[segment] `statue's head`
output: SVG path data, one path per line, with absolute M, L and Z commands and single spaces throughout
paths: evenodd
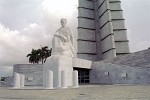
M 67 20 L 64 18 L 63 18 L 60 20 L 62 27 L 65 27 L 67 23 Z

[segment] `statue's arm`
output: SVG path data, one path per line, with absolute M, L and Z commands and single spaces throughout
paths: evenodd
M 55 37 L 61 38 L 65 40 L 66 40 L 68 39 L 64 36 L 60 34 L 54 34 Z
M 53 34 L 55 35 L 53 36 L 59 38 L 64 44 L 66 42 L 67 38 L 61 34 L 60 35 L 58 31 L 55 32 L 57 33 Z

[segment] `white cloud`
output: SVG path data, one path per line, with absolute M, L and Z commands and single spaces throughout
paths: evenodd
M 11 29 L 23 30 L 22 29 L 22 28 L 27 27 L 29 23 L 39 22 L 41 21 L 42 13 L 41 15 L 41 10 L 40 6 L 39 6 L 42 1 L 43 0 L 0 0 L 0 22 L 3 23 L 3 24 Z
M 29 27 L 34 28 L 38 26 L 36 23 L 33 23 L 29 25 Z
M 20 43 L 24 43 L 23 38 L 25 38 L 21 36 L 20 32 L 19 32 L 15 30 L 16 31 L 9 30 L 9 28 L 7 28 L 2 25 L 0 25 L 1 34 L 0 35 L 1 35 L 0 38 L 0 64 L 5 65 L 5 64 L 8 65 L 13 63 L 14 60 L 15 62 L 17 58 L 16 57 L 17 57 L 21 56 L 18 54 L 22 53 L 21 50 L 21 49 L 23 45 Z M 15 57 L 15 59 L 13 58 Z M 19 58 L 18 60 L 20 60 Z
M 12 66 L 13 64 L 22 63 L 28 63 L 28 58 L 26 56 L 32 49 L 33 48 L 40 48 L 40 44 L 41 45 L 45 46 L 46 45 L 50 46 L 51 45 L 47 43 L 49 43 L 51 38 L 46 34 L 42 32 L 44 32 L 42 28 L 37 25 L 36 23 L 33 23 L 29 25 L 30 26 L 26 28 L 26 30 L 19 31 L 15 30 L 10 30 L 10 29 L 5 27 L 4 25 L 0 24 L 0 56 L 0 69 L 2 65 L 3 66 Z
M 28 59 L 26 55 L 31 52 L 32 48 L 40 48 L 40 45 L 47 46 L 51 47 L 51 41 L 52 37 L 55 32 L 60 26 L 60 18 L 65 17 L 58 14 L 62 12 L 49 13 L 48 8 L 44 8 L 42 1 L 43 2 L 48 1 L 46 0 L 19 0 L 6 0 L 2 2 L 0 2 L 0 12 L 1 10 L 0 17 L 0 64 L 0 68 L 3 68 L 5 65 L 7 70 L 7 66 L 12 66 L 13 64 L 24 63 L 28 63 Z M 68 19 L 68 26 L 71 26 L 76 35 L 77 21 L 77 6 L 74 7 L 75 11 L 70 14 L 67 13 L 67 15 L 71 16 L 66 18 Z M 73 2 L 68 1 L 71 3 Z M 51 5 L 53 5 L 52 2 Z
M 42 4 L 41 4 L 44 11 L 48 12 L 48 14 L 52 15 L 50 16 L 55 16 L 60 17 L 58 16 L 63 17 L 71 17 L 74 12 L 75 12 L 77 8 L 78 0 L 60 0 L 59 2 L 54 0 L 43 0 Z

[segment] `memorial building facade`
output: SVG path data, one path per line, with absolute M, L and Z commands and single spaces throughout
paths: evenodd
M 78 15 L 78 32 L 77 43 L 77 57 L 73 56 L 75 54 L 73 46 L 73 38 L 70 33 L 69 29 L 65 26 L 67 21 L 64 19 L 61 21 L 62 27 L 56 31 L 57 35 L 55 33 L 52 44 L 53 51 L 52 56 L 48 58 L 46 63 L 43 65 L 24 65 L 20 64 L 18 65 L 14 65 L 14 72 L 20 73 L 25 75 L 25 85 L 41 85 L 45 86 L 46 84 L 47 70 L 52 70 L 54 73 L 54 87 L 62 86 L 60 84 L 66 81 L 60 82 L 60 80 L 65 79 L 67 80 L 66 83 L 67 86 L 71 86 L 73 77 L 72 79 L 71 73 L 75 70 L 79 71 L 78 72 L 78 77 L 79 83 L 88 83 L 119 84 L 141 84 L 150 83 L 150 69 L 149 64 L 150 66 L 149 57 L 150 49 L 130 54 L 129 50 L 129 46 L 127 36 L 127 30 L 124 23 L 125 19 L 123 17 L 123 11 L 121 8 L 121 0 L 79 0 Z M 63 75 L 68 77 L 62 78 L 61 76 L 63 70 Z M 65 40 L 70 38 L 71 43 Z
M 78 34 L 77 45 L 78 43 L 77 50 L 77 56 L 82 59 L 85 59 L 93 61 L 99 61 L 105 59 L 110 59 L 121 55 L 128 54 L 129 52 L 129 48 L 126 30 L 124 23 L 125 19 L 123 17 L 123 11 L 121 8 L 121 1 L 119 0 L 79 0 L 78 15 Z

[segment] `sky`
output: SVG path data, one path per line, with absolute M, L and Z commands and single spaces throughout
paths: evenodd
M 21 64 L 28 63 L 28 59 L 26 55 L 31 52 L 32 48 L 36 48 L 34 49 L 40 48 L 40 45 L 44 46 L 48 45 L 50 49 L 51 47 L 51 40 L 55 32 L 60 26 L 60 19 L 64 17 L 68 19 L 68 25 L 72 30 L 76 38 L 77 30 L 76 32 L 77 24 L 77 15 L 78 17 L 77 9 L 78 5 L 77 0 L 60 0 L 59 2 L 55 0 L 0 0 L 0 76 L 11 76 L 12 74 L 12 66 L 15 64 Z M 132 52 L 134 52 L 146 49 L 150 46 L 150 11 L 150 0 L 121 0 L 122 2 L 122 9 L 124 10 L 123 14 L 125 19 L 125 24 L 127 29 L 127 33 L 129 42 L 130 50 Z

